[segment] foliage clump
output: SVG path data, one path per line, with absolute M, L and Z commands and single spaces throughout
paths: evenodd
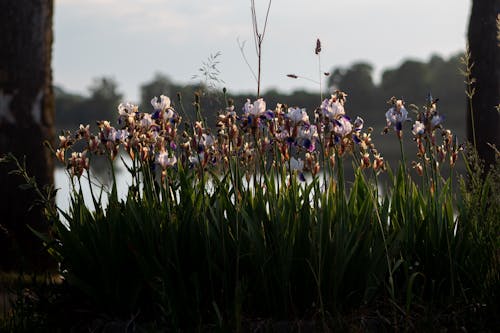
M 52 255 L 59 261 L 65 294 L 87 311 L 87 321 L 104 325 L 117 322 L 166 328 L 240 329 L 253 326 L 261 317 L 292 321 L 302 318 L 319 324 L 318 329 L 339 325 L 338 314 L 352 313 L 364 325 L 374 319 L 377 325 L 415 329 L 420 319 L 434 320 L 431 309 L 443 309 L 450 305 L 465 312 L 494 313 L 500 279 L 499 272 L 498 203 L 499 171 L 493 168 L 485 179 L 471 172 L 469 185 L 462 184 L 460 193 L 453 190 L 453 172 L 458 155 L 463 149 L 450 130 L 443 127 L 443 117 L 437 112 L 437 100 L 430 97 L 421 112 L 414 106 L 415 122 L 402 100 L 392 98 L 386 114 L 387 132 L 394 131 L 401 148 L 401 162 L 395 171 L 387 165 L 360 116 L 351 121 L 346 111 L 347 94 L 337 90 L 311 113 L 302 108 L 280 104 L 270 110 L 263 99 L 247 100 L 238 112 L 231 99 L 217 117 L 215 129 L 206 126 L 198 96 L 193 103 L 196 119 L 189 119 L 179 102 L 179 113 L 167 96 L 153 97 L 151 112 L 140 112 L 137 105 L 123 103 L 118 106 L 118 129 L 106 120 L 100 121 L 96 134 L 83 124 L 76 133 L 64 132 L 54 154 L 65 164 L 73 185 L 70 211 L 57 210 L 47 198 L 47 215 L 53 226 L 52 235 L 40 235 Z M 129 188 L 125 197 L 118 197 L 115 179 L 110 190 L 95 185 L 90 167 L 96 155 L 107 157 L 114 178 L 115 163 L 119 158 L 129 173 Z M 409 134 L 416 145 L 415 160 L 408 166 L 402 143 Z M 368 321 L 370 310 L 380 306 L 384 312 Z M 90 198 L 84 198 L 82 187 L 86 180 L 91 190 Z M 466 319 L 455 316 L 453 326 L 469 325 Z M 410 132 L 405 130 L 407 122 L 414 122 Z M 348 171 L 353 172 L 353 180 L 348 182 Z M 367 314 L 356 313 L 366 308 Z

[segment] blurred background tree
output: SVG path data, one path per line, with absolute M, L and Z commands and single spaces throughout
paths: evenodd
M 480 158 L 484 159 L 487 168 L 495 162 L 495 152 L 488 144 L 495 145 L 500 148 L 500 112 L 496 107 L 500 105 L 500 51 L 499 42 L 497 38 L 498 34 L 497 19 L 500 14 L 500 0 L 473 0 L 468 31 L 468 39 L 470 55 L 470 63 L 473 64 L 471 75 L 475 80 L 474 86 L 475 92 L 472 98 L 472 103 L 468 105 L 467 120 L 467 130 L 469 141 L 475 143 Z
M 390 70 L 384 71 L 382 75 L 381 90 L 387 94 L 391 94 L 399 98 L 403 98 L 405 101 L 417 104 L 422 100 L 426 93 L 430 92 L 431 87 L 430 80 L 430 66 L 420 61 L 412 60 L 407 60 L 402 63 L 400 67 Z
M 139 104 L 141 110 L 145 111 L 147 110 L 151 110 L 151 106 L 150 101 L 155 96 L 159 96 L 162 94 L 168 96 L 172 99 L 175 99 L 175 95 L 178 91 L 174 91 L 174 85 L 170 78 L 166 75 L 161 73 L 156 73 L 151 81 L 145 83 L 140 86 L 140 92 L 141 100 Z
M 364 62 L 357 62 L 346 68 L 338 68 L 334 70 L 332 75 L 329 76 L 328 85 L 332 90 L 342 87 L 344 91 L 349 92 L 349 100 L 352 107 L 357 109 L 357 105 L 363 107 L 371 101 L 372 103 L 377 93 L 377 88 L 374 83 L 373 78 L 373 67 L 371 64 Z M 362 101 L 368 99 L 367 103 Z
M 56 125 L 57 131 L 68 130 L 74 130 L 78 128 L 80 124 L 89 124 L 95 128 L 97 121 L 104 120 L 108 120 L 115 124 L 118 115 L 117 110 L 118 104 L 122 101 L 123 95 L 118 89 L 118 84 L 113 78 L 105 77 L 102 77 L 94 79 L 88 90 L 89 92 L 87 96 L 69 93 L 60 87 L 55 87 Z
M 44 141 L 52 142 L 54 135 L 53 126 L 54 112 L 51 63 L 53 34 L 52 28 L 53 12 L 53 0 L 17 0 L 15 1 L 0 1 L 0 157 L 11 151 L 21 162 L 25 156 L 28 171 L 36 180 L 40 186 L 53 184 L 53 162 L 51 154 L 43 145 Z M 42 270 L 53 264 L 40 241 L 27 226 L 43 232 L 49 229 L 40 207 L 33 207 L 36 196 L 30 191 L 18 188 L 24 181 L 19 177 L 8 173 L 15 166 L 9 163 L 0 165 L 0 209 L 1 213 L 0 240 L 0 270 L 26 269 L 31 270 Z

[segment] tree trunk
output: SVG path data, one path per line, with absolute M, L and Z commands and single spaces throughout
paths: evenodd
M 29 174 L 34 177 L 40 186 L 53 183 L 53 158 L 43 144 L 46 140 L 53 141 L 54 104 L 52 84 L 51 59 L 53 35 L 52 31 L 53 9 L 53 0 L 16 0 L 0 2 L 0 157 L 11 151 L 20 161 L 26 156 L 26 163 Z M 43 232 L 48 230 L 48 225 L 39 206 L 30 210 L 36 198 L 33 193 L 19 189 L 19 185 L 24 181 L 17 176 L 7 174 L 14 166 L 2 164 L 0 168 L 0 270 L 24 269 L 33 270 L 43 270 L 53 264 L 43 249 L 42 243 L 33 234 L 27 226 Z
M 500 104 L 500 49 L 498 45 L 496 20 L 500 10 L 500 0 L 473 0 L 468 32 L 469 48 L 473 65 L 472 76 L 475 80 L 475 93 L 472 99 L 472 108 L 474 124 L 475 140 L 474 139 L 470 105 L 467 114 L 467 128 L 468 138 L 471 143 L 476 142 L 479 157 L 484 160 L 487 170 L 495 161 L 495 152 L 488 144 L 496 145 L 500 150 L 500 113 L 494 108 Z

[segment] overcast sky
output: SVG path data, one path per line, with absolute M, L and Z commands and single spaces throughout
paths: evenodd
M 211 54 L 220 53 L 220 77 L 230 91 L 247 91 L 255 94 L 256 84 L 240 53 L 237 40 L 246 41 L 245 51 L 250 63 L 256 67 L 256 59 L 253 42 L 249 0 L 55 0 L 55 37 L 53 67 L 55 83 L 72 92 L 85 93 L 93 78 L 105 75 L 116 79 L 127 100 L 138 102 L 140 84 L 152 79 L 156 71 L 166 74 L 179 83 L 194 83 L 192 77 Z M 263 87 L 289 91 L 297 88 L 316 89 L 316 85 L 306 80 L 287 79 L 286 74 L 293 73 L 312 78 L 317 78 L 318 62 L 314 52 L 316 37 L 322 41 L 321 63 L 325 72 L 337 66 L 347 66 L 354 62 L 363 60 L 374 64 L 377 76 L 383 68 L 398 66 L 403 59 L 411 58 L 426 61 L 433 52 L 446 57 L 464 49 L 470 6 L 470 0 L 273 0 L 263 47 Z M 263 21 L 268 0 L 256 0 L 257 14 Z

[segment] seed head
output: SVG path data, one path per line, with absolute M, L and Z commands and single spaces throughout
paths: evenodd
M 315 54 L 318 55 L 321 51 L 321 43 L 319 37 L 316 42 Z

